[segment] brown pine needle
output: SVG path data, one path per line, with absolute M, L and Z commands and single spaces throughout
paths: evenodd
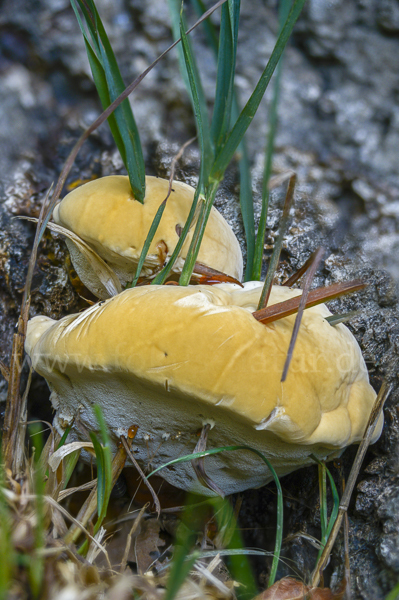
M 309 293 L 305 308 L 309 308 L 318 304 L 326 302 L 346 294 L 355 292 L 365 288 L 367 284 L 359 280 L 354 280 L 349 282 L 339 283 L 313 290 Z M 300 303 L 301 295 L 265 308 L 252 313 L 255 319 L 265 324 L 267 324 L 294 314 L 298 311 Z
M 278 237 L 275 243 L 273 252 L 270 260 L 266 277 L 261 296 L 259 301 L 258 310 L 266 307 L 269 299 L 275 273 L 277 267 L 280 259 L 283 241 L 287 228 L 290 210 L 293 202 L 295 186 L 297 177 L 294 172 L 289 179 L 288 187 L 285 199 L 282 217 L 281 218 Z
M 314 251 L 310 256 L 298 271 L 297 271 L 282 284 L 283 286 L 290 287 L 300 279 L 305 273 L 313 262 L 318 251 L 318 250 Z

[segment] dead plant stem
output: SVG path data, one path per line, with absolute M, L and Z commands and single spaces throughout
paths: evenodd
M 323 571 L 328 564 L 328 560 L 343 520 L 344 516 L 347 512 L 350 500 L 356 481 L 361 466 L 385 402 L 391 391 L 392 386 L 384 382 L 375 401 L 362 442 L 360 443 L 339 507 L 338 515 L 325 546 L 322 554 L 313 573 L 311 583 L 312 588 L 318 586 Z

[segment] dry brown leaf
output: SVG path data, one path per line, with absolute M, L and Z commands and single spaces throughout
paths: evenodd
M 343 596 L 343 592 L 341 591 L 334 593 L 328 588 L 311 588 L 292 578 L 287 577 L 277 582 L 272 586 L 257 596 L 254 600 L 342 600 Z
M 160 537 L 161 526 L 158 520 L 150 518 L 141 523 L 141 530 L 136 539 L 135 547 L 135 551 L 137 567 L 139 573 L 145 573 L 150 566 L 155 562 L 165 548 L 166 541 Z

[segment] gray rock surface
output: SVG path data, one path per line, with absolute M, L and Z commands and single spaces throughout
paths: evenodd
M 346 2 L 342 0 L 308 0 L 285 56 L 274 169 L 277 174 L 293 169 L 298 175 L 297 199 L 278 275 L 280 279 L 296 270 L 320 244 L 326 247 L 326 261 L 314 283 L 320 285 L 361 276 L 371 284 L 366 292 L 332 303 L 334 311 L 362 310 L 349 324 L 364 351 L 376 390 L 385 376 L 397 384 L 399 331 L 396 282 L 399 278 L 399 167 L 399 60 L 399 6 L 396 0 Z M 67 0 L 3 0 L 0 23 L 0 353 L 7 363 L 33 235 L 32 226 L 11 217 L 22 214 L 37 215 L 48 184 L 56 179 L 72 144 L 100 112 L 81 36 Z M 350 541 L 353 599 L 382 600 L 399 578 L 399 512 L 397 470 L 399 419 L 397 385 L 386 407 L 386 425 L 380 441 L 369 451 L 350 512 Z M 178 71 L 177 54 L 173 52 L 147 77 L 133 95 L 132 102 L 142 137 L 148 173 L 167 176 L 171 160 L 182 143 L 194 134 L 194 125 L 187 95 Z M 98 2 L 126 81 L 132 81 L 171 41 L 166 0 L 102 0 Z M 42 313 L 56 318 L 85 306 L 62 241 L 47 235 L 42 245 L 33 285 L 32 315 Z M 243 0 L 236 86 L 242 103 L 248 98 L 272 50 L 278 25 L 274 1 Z M 319 536 L 317 470 L 308 469 L 284 479 L 287 536 L 301 532 Z M 106 126 L 101 127 L 83 148 L 67 182 L 124 171 Z M 247 542 L 266 547 L 274 535 L 274 491 L 271 487 L 250 493 L 244 500 L 241 525 L 250 529 Z M 259 219 L 263 156 L 267 130 L 268 92 L 248 133 L 248 145 L 252 162 L 255 214 Z M 237 171 L 231 166 L 216 201 L 244 245 L 243 228 L 239 212 Z M 294 561 L 302 576 L 310 573 L 317 553 L 303 537 L 289 537 L 284 546 L 285 557 Z M 212 103 L 215 65 L 201 30 L 193 35 L 207 99 Z M 265 255 L 270 255 L 281 212 L 282 190 L 272 191 Z M 195 185 L 198 172 L 198 151 L 193 145 L 180 162 L 177 177 Z M 343 568 L 342 549 L 338 544 L 332 562 L 332 581 L 338 581 Z M 45 387 L 37 381 L 33 387 L 32 412 L 41 415 L 34 398 L 43 398 Z M 343 469 L 347 476 L 355 452 L 351 447 L 343 456 Z M 5 393 L 4 381 L 0 385 L 0 399 Z M 281 565 L 281 575 L 292 571 Z

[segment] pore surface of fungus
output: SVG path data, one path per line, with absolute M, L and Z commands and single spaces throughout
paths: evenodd
M 169 180 L 146 176 L 146 194 L 143 204 L 134 199 L 127 176 L 109 176 L 92 181 L 81 186 L 72 191 L 55 207 L 53 217 L 56 223 L 72 231 L 85 241 L 113 268 L 123 285 L 132 281 L 143 246 L 158 207 L 167 196 L 169 188 Z M 195 191 L 191 186 L 181 182 L 173 181 L 172 189 L 159 225 L 146 258 L 142 272 L 143 276 L 150 277 L 160 270 L 173 251 L 189 214 Z M 216 209 L 212 208 L 197 260 L 202 264 L 222 272 L 241 281 L 243 266 L 241 250 L 232 229 Z M 85 258 L 71 241 L 67 240 L 68 246 L 75 269 L 85 285 L 100 298 L 109 297 L 102 293 L 102 286 L 97 276 Z M 176 273 L 181 271 L 192 237 L 194 227 L 192 227 L 186 239 L 179 256 L 173 268 Z
M 287 380 L 281 384 L 281 376 L 296 315 L 263 326 L 252 315 L 260 298 L 261 282 L 249 282 L 242 288 L 233 284 L 210 286 L 144 286 L 128 290 L 79 314 L 68 316 L 57 322 L 45 317 L 36 317 L 29 322 L 26 347 L 36 370 L 46 378 L 52 391 L 52 402 L 57 411 L 55 423 L 61 433 L 74 418 L 73 435 L 80 438 L 83 431 L 97 428 L 92 409 L 94 403 L 100 404 L 114 441 L 132 425 L 139 425 L 134 447 L 138 461 L 148 469 L 155 468 L 174 458 L 193 452 L 202 425 L 211 423 L 207 447 L 244 443 L 264 453 L 281 476 L 312 461 L 310 454 L 325 458 L 338 455 L 344 447 L 361 439 L 375 398 L 358 344 L 345 325 L 331 326 L 325 318 L 331 314 L 324 304 L 305 310 Z M 271 477 L 264 464 L 252 452 L 221 453 L 205 460 L 206 472 L 226 494 L 265 484 Z M 183 463 L 163 471 L 163 476 L 176 486 L 202 493 L 212 493 L 200 484 L 190 463 Z M 274 285 L 269 304 L 281 302 L 302 292 Z M 382 425 L 381 418 L 374 439 L 379 435 Z

